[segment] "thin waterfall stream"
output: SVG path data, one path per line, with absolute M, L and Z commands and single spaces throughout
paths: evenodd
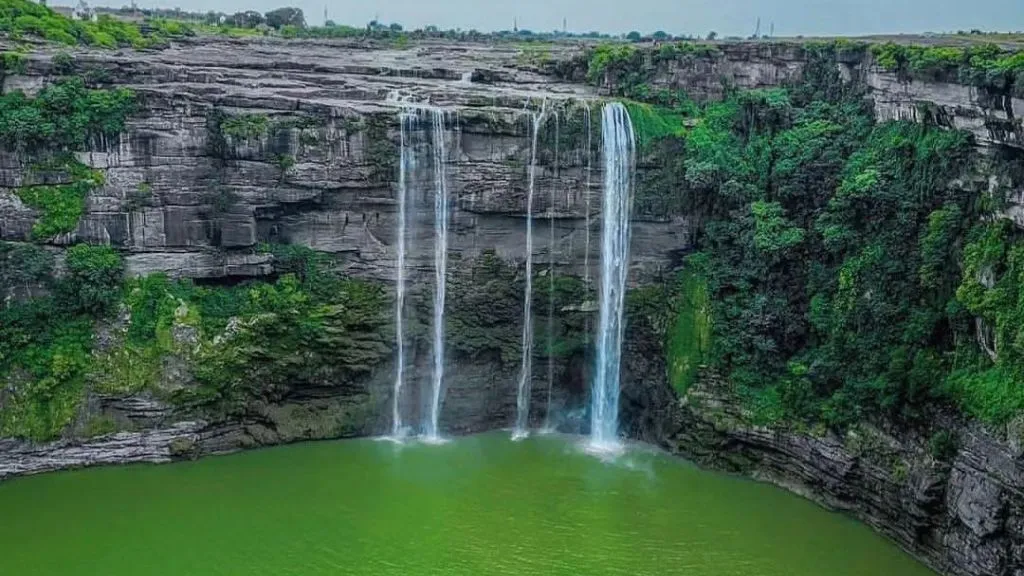
M 529 403 L 531 390 L 533 342 L 532 301 L 533 247 L 533 206 L 539 129 L 546 112 L 546 101 L 541 111 L 531 116 L 532 124 L 531 155 L 528 174 L 528 186 L 526 216 L 526 256 L 523 325 L 522 330 L 522 357 L 517 392 L 517 416 L 512 439 L 525 438 L 528 434 L 529 412 Z
M 592 391 L 591 426 L 591 447 L 600 450 L 618 449 L 619 445 L 617 434 L 622 340 L 624 328 L 623 318 L 626 283 L 629 267 L 630 217 L 635 159 L 635 135 L 627 109 L 621 103 L 613 102 L 605 105 L 602 110 L 602 131 L 604 162 L 604 195 L 602 203 L 601 269 L 596 374 Z
M 399 113 L 400 137 L 399 196 L 399 214 L 397 228 L 396 300 L 395 309 L 395 320 L 397 347 L 396 372 L 393 390 L 392 437 L 397 439 L 404 435 L 400 411 L 400 399 L 405 376 L 405 344 L 404 313 L 406 289 L 407 226 L 409 193 L 409 180 L 415 169 L 415 158 L 409 142 L 411 133 L 415 128 L 417 119 L 416 115 L 404 110 Z
M 433 373 L 432 371 L 429 417 L 425 427 L 425 437 L 427 441 L 437 441 L 441 440 L 438 424 L 441 402 L 441 391 L 444 377 L 445 345 L 445 313 L 448 247 L 449 203 L 445 166 L 447 158 L 447 151 L 445 142 L 447 114 L 443 109 L 431 109 L 435 199 L 434 204 L 434 220 L 435 240 L 434 253 L 435 287 L 433 302 Z
M 591 295 L 590 258 L 591 232 L 591 191 L 592 169 L 592 124 L 591 111 L 589 103 L 584 103 L 584 120 L 586 127 L 586 159 L 584 192 L 585 212 L 585 238 L 584 261 L 584 292 L 585 300 L 589 300 Z M 585 347 L 589 347 L 591 332 L 591 322 L 588 314 L 583 337 Z
M 555 177 L 549 189 L 548 210 L 548 225 L 549 229 L 548 248 L 548 305 L 546 330 L 547 328 L 547 387 L 545 417 L 543 430 L 551 432 L 553 424 L 551 417 L 552 393 L 554 378 L 554 286 L 555 230 L 555 207 L 556 199 L 555 190 L 560 182 L 560 118 L 556 111 L 554 118 L 555 122 L 555 140 L 554 167 Z

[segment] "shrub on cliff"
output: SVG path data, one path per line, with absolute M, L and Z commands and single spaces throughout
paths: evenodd
M 33 98 L 17 90 L 0 96 L 0 141 L 5 149 L 16 151 L 75 151 L 83 149 L 91 137 L 114 137 L 123 130 L 126 119 L 135 109 L 135 98 L 133 92 L 124 88 L 109 90 L 88 90 L 80 78 L 68 78 L 46 86 Z
M 0 309 L 0 389 L 4 390 L 5 400 L 0 406 L 0 436 L 14 436 L 41 441 L 55 438 L 72 422 L 81 401 L 86 375 L 92 363 L 92 319 L 107 313 L 119 298 L 122 269 L 121 257 L 111 248 L 77 245 L 68 250 L 65 276 L 57 280 L 53 297 L 40 297 Z M 32 269 L 26 269 L 27 263 L 20 263 L 22 271 L 12 276 L 23 278 L 28 276 L 42 282 L 50 273 L 48 261 L 37 254 L 32 257 Z
M 57 293 L 58 301 L 62 308 L 73 314 L 82 314 L 101 316 L 112 310 L 121 296 L 121 285 L 124 269 L 120 255 L 110 246 L 93 246 L 79 243 L 67 251 L 65 264 L 66 274 L 60 283 Z

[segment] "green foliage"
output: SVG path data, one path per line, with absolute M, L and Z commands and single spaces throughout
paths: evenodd
M 393 120 L 391 116 L 375 115 L 367 118 L 364 135 L 366 140 L 366 159 L 371 169 L 371 177 L 376 181 L 386 182 L 391 180 L 396 171 L 399 158 L 399 152 L 398 145 L 388 136 Z
M 947 391 L 968 412 L 988 422 L 999 424 L 1007 422 L 1024 408 L 1024 386 L 1020 385 L 1024 369 L 1024 286 L 1024 243 L 1007 220 L 975 226 L 971 232 L 969 242 L 963 250 L 963 279 L 957 290 L 957 301 L 977 319 L 972 331 L 966 336 L 978 346 L 963 346 L 957 368 L 949 378 Z
M 929 453 L 932 458 L 939 462 L 950 462 L 956 455 L 959 449 L 959 440 L 954 433 L 947 430 L 940 430 L 932 435 L 929 439 L 928 446 Z
M 100 316 L 112 310 L 120 296 L 122 278 L 124 270 L 120 255 L 109 246 L 95 246 L 80 244 L 72 247 L 67 251 L 65 263 L 66 273 L 57 292 L 60 304 L 73 313 Z
M 627 102 L 626 104 L 635 133 L 642 147 L 644 147 L 657 140 L 671 136 L 681 136 L 685 134 L 683 122 L 685 114 L 668 109 L 638 102 Z
M 515 366 L 521 354 L 520 340 L 523 310 L 523 280 L 517 273 L 516 267 L 489 251 L 471 263 L 462 273 L 454 275 L 451 281 L 449 299 L 460 304 L 450 311 L 447 318 L 447 345 L 456 355 L 480 357 L 485 354 L 496 354 L 508 366 Z M 543 300 L 535 299 L 535 304 L 545 309 L 547 304 L 546 291 L 537 289 L 537 299 L 543 294 Z M 535 278 L 536 287 L 544 284 L 540 278 Z
M 283 393 L 297 382 L 328 384 L 342 382 L 368 372 L 389 350 L 385 338 L 387 319 L 384 313 L 385 297 L 379 287 L 361 281 L 334 279 L 329 294 L 319 293 L 292 275 L 285 275 L 274 284 L 256 284 L 246 290 L 240 319 L 225 337 L 202 348 L 194 370 L 203 387 L 182 399 L 187 402 L 213 400 L 229 407 L 253 395 L 272 398 Z
M 24 203 L 40 212 L 40 217 L 33 227 L 33 237 L 37 239 L 48 239 L 60 234 L 74 231 L 85 209 L 85 199 L 89 192 L 104 183 L 103 174 L 91 169 L 72 159 L 63 159 L 63 165 L 58 165 L 57 169 L 69 182 L 65 184 L 28 186 L 17 189 L 16 193 Z
M 279 154 L 273 160 L 280 170 L 282 178 L 284 177 L 291 168 L 295 166 L 296 160 L 294 156 L 290 154 Z
M 58 75 L 68 75 L 74 72 L 75 66 L 74 58 L 66 52 L 62 51 L 55 53 L 51 60 L 51 61 L 54 72 Z
M 94 438 L 114 433 L 118 431 L 117 423 L 113 419 L 108 416 L 98 416 L 89 420 L 86 425 L 83 435 L 88 438 Z
M 985 422 L 993 424 L 1005 424 L 1024 410 L 1024 389 L 1019 382 L 1020 371 L 999 365 L 986 368 L 982 360 L 976 366 L 955 371 L 949 376 L 946 385 L 946 390 L 967 413 Z
M 672 62 L 695 57 L 710 57 L 722 54 L 717 46 L 709 44 L 700 44 L 692 42 L 670 42 L 660 44 L 653 53 L 653 60 L 656 62 Z
M 40 150 L 73 151 L 82 149 L 90 138 L 102 136 L 114 137 L 123 130 L 126 119 L 135 109 L 135 98 L 133 92 L 124 88 L 109 90 L 87 90 L 80 78 L 68 78 L 44 87 L 33 99 L 18 91 L 0 95 L 0 140 L 5 149 L 17 151 L 36 151 Z
M 706 264 L 706 258 L 696 255 L 687 260 L 687 267 L 680 273 L 678 293 L 674 303 L 675 315 L 669 334 L 667 359 L 668 363 L 669 381 L 680 396 L 684 395 L 696 378 L 700 367 L 706 360 L 711 350 L 712 326 L 712 311 L 709 291 L 703 268 Z
M 129 343 L 140 345 L 147 345 L 159 340 L 167 340 L 174 322 L 176 311 L 182 302 L 192 298 L 195 288 L 188 282 L 177 282 L 170 280 L 165 274 L 154 274 L 147 276 L 130 279 L 125 283 L 124 294 L 124 303 L 128 308 L 130 315 L 127 337 Z
M 24 74 L 26 70 L 25 59 L 23 54 L 16 52 L 4 52 L 0 54 L 0 77 L 18 74 Z
M 39 323 L 51 321 L 50 311 L 41 309 L 4 310 L 1 325 L 6 336 L 13 332 L 23 330 L 24 343 L 0 363 L 0 372 L 7 375 L 6 381 L 9 391 L 0 411 L 0 436 L 12 436 L 42 441 L 54 438 L 71 423 L 79 405 L 91 347 L 92 336 L 89 322 L 80 320 L 66 321 L 52 327 Z
M 804 241 L 805 233 L 804 229 L 794 226 L 785 218 L 783 207 L 777 202 L 756 201 L 751 206 L 755 224 L 754 245 L 758 250 L 768 253 L 774 253 L 791 249 Z
M 1024 52 L 1005 51 L 994 44 L 973 45 L 965 47 L 941 46 L 922 46 L 888 43 L 871 46 L 872 52 L 878 65 L 887 70 L 896 72 L 905 78 L 944 79 L 963 82 L 1001 92 L 1020 93 L 1021 87 L 1016 81 L 1024 74 Z
M 258 139 L 267 134 L 269 122 L 267 116 L 262 114 L 244 114 L 230 117 L 223 120 L 220 126 L 223 134 L 230 137 L 243 140 Z
M 0 294 L 4 294 L 13 288 L 37 285 L 48 285 L 54 264 L 53 255 L 48 251 L 38 246 L 27 244 L 19 244 L 0 242 Z
M 682 288 L 693 303 L 677 307 L 679 338 L 669 340 L 670 377 L 677 389 L 685 389 L 697 363 L 706 362 L 738 386 L 763 422 L 795 421 L 840 427 L 877 415 L 916 419 L 927 402 L 940 396 L 964 320 L 954 303 L 965 227 L 976 216 L 975 195 L 954 185 L 971 163 L 971 141 L 965 134 L 906 123 L 872 124 L 870 116 L 854 93 L 796 86 L 791 90 L 741 92 L 701 110 L 684 135 L 666 137 L 685 141 L 682 152 L 663 146 L 670 156 L 656 160 L 671 177 L 685 213 L 698 216 L 699 275 Z M 704 356 L 693 342 L 715 341 Z M 705 308 L 711 313 L 694 318 L 694 310 Z M 710 331 L 709 337 L 685 333 Z M 706 289 L 708 306 L 701 306 Z
M 339 385 L 367 372 L 387 355 L 393 338 L 385 293 L 378 284 L 339 277 L 328 269 L 330 258 L 306 248 L 293 246 L 264 246 L 274 255 L 275 269 L 282 276 L 275 282 L 253 282 L 232 286 L 198 286 L 187 280 L 173 280 L 161 274 L 122 281 L 121 257 L 109 247 L 75 245 L 67 251 L 64 276 L 55 282 L 50 276 L 52 259 L 36 246 L 0 244 L 0 279 L 5 290 L 26 283 L 54 285 L 52 295 L 17 302 L 0 309 L 0 434 L 47 441 L 63 433 L 74 419 L 87 388 L 107 394 L 130 394 L 153 388 L 162 379 L 168 357 L 192 371 L 199 384 L 171 395 L 187 407 L 204 407 L 220 413 L 239 409 L 252 399 L 272 400 L 299 383 L 324 386 Z M 108 330 L 103 350 L 92 351 L 92 324 L 97 320 L 110 320 L 117 309 L 128 312 L 125 330 Z
M 612 42 L 600 44 L 588 50 L 586 57 L 586 80 L 592 84 L 606 86 L 611 89 L 613 94 L 666 106 L 671 105 L 667 102 L 655 100 L 647 83 L 663 64 L 690 60 L 694 58 L 711 58 L 721 53 L 717 46 L 690 42 L 669 42 L 660 44 L 657 48 L 639 48 L 633 44 Z M 667 92 L 659 91 L 659 96 L 665 96 Z
M 604 82 L 609 77 L 617 77 L 639 72 L 643 62 L 643 53 L 635 47 L 629 44 L 609 43 L 596 46 L 589 53 L 589 59 L 587 73 L 587 80 L 595 84 Z
M 303 13 L 301 9 L 293 7 L 282 7 L 268 12 L 264 15 L 266 24 L 271 27 L 276 29 L 280 29 L 286 26 L 292 26 L 300 29 L 306 26 Z
M 151 30 L 154 36 L 166 38 L 181 38 L 194 36 L 195 32 L 189 24 L 180 21 L 163 18 L 150 18 L 145 21 L 146 26 Z
M 66 275 L 57 281 L 52 278 L 53 259 L 49 252 L 31 245 L 1 245 L 0 254 L 0 280 L 4 289 L 29 284 L 53 287 L 54 297 L 42 295 L 35 298 L 9 302 L 0 311 L 0 436 L 12 436 L 42 441 L 57 437 L 73 420 L 81 400 L 86 375 L 91 361 L 92 318 L 80 313 L 99 311 L 97 306 L 82 306 L 83 301 L 98 294 L 102 273 L 93 269 L 108 266 L 109 256 L 99 256 L 110 249 L 83 247 L 69 250 Z M 117 268 L 120 261 L 114 253 Z
M 104 15 L 93 21 L 80 21 L 67 18 L 43 5 L 26 0 L 0 0 L 0 32 L 15 38 L 26 36 L 35 36 L 57 43 L 69 45 L 83 44 L 109 48 L 125 47 L 150 48 L 165 46 L 170 38 L 191 35 L 191 30 L 185 25 L 178 23 L 172 26 L 163 25 L 159 22 L 147 22 L 145 29 L 134 23 Z

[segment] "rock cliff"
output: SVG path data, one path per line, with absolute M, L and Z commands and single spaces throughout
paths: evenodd
M 864 426 L 841 437 L 831 433 L 770 429 L 753 424 L 728 386 L 714 378 L 706 378 L 676 403 L 674 413 L 665 420 L 661 441 L 668 449 L 710 466 L 751 475 L 811 498 L 830 508 L 850 513 L 888 536 L 943 574 L 1019 576 L 1024 568 L 1024 457 L 1019 441 L 1007 443 L 977 425 L 951 420 L 944 427 L 959 436 L 960 448 L 945 454 L 928 440 L 903 430 L 899 432 Z
M 302 245 L 330 254 L 347 274 L 392 285 L 395 277 L 400 113 L 419 115 L 428 106 L 446 111 L 447 172 L 454 207 L 450 245 L 450 345 L 441 427 L 446 433 L 465 433 L 510 425 L 514 416 L 518 345 L 532 112 L 547 109 L 538 152 L 533 245 L 536 269 L 583 286 L 552 306 L 558 321 L 585 333 L 594 307 L 602 177 L 598 112 L 604 90 L 583 85 L 576 47 L 553 48 L 540 62 L 514 47 L 423 43 L 404 49 L 340 42 L 200 39 L 157 52 L 79 50 L 71 53 L 74 69 L 100 86 L 129 86 L 142 103 L 119 138 L 94 142 L 78 159 L 105 174 L 105 184 L 88 194 L 86 213 L 75 230 L 50 242 L 54 252 L 79 241 L 116 246 L 133 276 L 162 272 L 216 285 L 276 276 L 273 257 L 258 248 L 265 243 Z M 668 384 L 657 328 L 631 320 L 625 353 L 622 405 L 623 431 L 713 466 L 756 475 L 861 518 L 946 574 L 1024 576 L 1024 466 L 1021 451 L 973 425 L 954 422 L 964 441 L 956 455 L 937 460 L 920 438 L 897 438 L 876 429 L 846 439 L 750 426 L 725 387 L 707 383 L 680 400 Z M 150 392 L 127 397 L 90 395 L 85 411 L 113 421 L 120 432 L 84 439 L 78 427 L 60 442 L 44 445 L 0 440 L 0 478 L 72 467 L 131 462 L 160 462 L 295 440 L 373 435 L 388 430 L 394 366 L 388 360 L 353 382 L 302 386 L 229 415 L 185 412 Z M 954 83 L 907 81 L 880 69 L 862 54 L 834 62 L 842 77 L 865 88 L 879 119 L 908 119 L 967 129 L 989 150 L 1024 148 L 1018 98 L 996 99 L 980 90 Z M 727 89 L 780 86 L 799 79 L 813 57 L 805 46 L 777 43 L 723 43 L 715 51 L 658 63 L 653 83 L 702 100 L 720 98 Z M 639 205 L 633 222 L 631 286 L 659 284 L 690 248 L 689 218 Z M 413 333 L 427 325 L 433 276 L 433 185 L 427 173 L 411 173 L 410 295 Z M 534 407 L 543 407 L 550 373 L 557 424 L 565 430 L 583 431 L 590 358 L 582 352 L 535 364 Z M 39 215 L 14 193 L 25 181 L 29 157 L 0 152 L 0 241 L 26 242 Z M 431 367 L 429 343 L 414 336 L 403 418 L 416 425 L 422 420 Z M 51 48 L 41 47 L 26 58 L 24 73 L 4 76 L 2 89 L 32 92 L 59 75 Z M 423 116 L 405 136 L 410 149 L 426 149 L 430 124 Z M 487 325 L 486 344 L 470 341 L 479 325 Z M 164 363 L 163 376 L 176 379 L 174 363 Z M 536 423 L 545 417 L 543 408 L 533 409 Z

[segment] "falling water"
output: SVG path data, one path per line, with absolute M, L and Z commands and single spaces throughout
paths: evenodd
M 444 373 L 444 342 L 447 255 L 449 216 L 449 202 L 445 172 L 445 162 L 447 157 L 445 137 L 446 114 L 442 109 L 431 109 L 435 189 L 434 217 L 435 237 L 435 283 L 433 319 L 433 367 L 430 412 L 430 419 L 426 426 L 426 440 L 435 441 L 440 439 L 438 425 L 441 391 Z
M 617 426 L 624 299 L 629 256 L 629 222 L 631 205 L 633 168 L 635 163 L 635 137 L 628 111 L 621 103 L 609 103 L 602 108 L 602 130 L 605 173 L 602 221 L 600 301 L 596 375 L 592 393 L 592 417 L 591 446 L 601 449 L 617 447 Z
M 409 148 L 409 133 L 415 128 L 416 116 L 403 111 L 399 113 L 400 127 L 399 211 L 397 238 L 398 249 L 396 279 L 396 313 L 397 363 L 393 394 L 393 415 L 392 438 L 400 438 L 403 432 L 399 405 L 405 370 L 405 349 L 404 310 L 406 286 L 406 257 L 407 243 L 406 238 L 408 190 L 408 178 L 414 171 L 415 159 Z
M 526 259 L 523 326 L 522 333 L 522 359 L 517 392 L 517 418 L 513 438 L 522 438 L 527 435 L 529 412 L 529 403 L 531 388 L 533 335 L 532 314 L 533 214 L 533 201 L 539 128 L 544 116 L 545 111 L 543 107 L 541 112 L 532 116 L 532 132 L 531 159 L 529 167 L 526 217 Z
M 584 113 L 584 121 L 586 125 L 586 161 L 584 194 L 585 202 L 585 240 L 584 263 L 584 292 L 586 301 L 590 299 L 590 257 L 591 215 L 591 186 L 592 164 L 592 122 L 590 104 L 585 102 Z M 584 335 L 584 343 L 589 346 L 590 330 L 590 316 L 588 315 Z
M 554 280 L 555 230 L 554 220 L 555 212 L 555 189 L 560 181 L 560 119 L 556 112 L 555 117 L 555 153 L 554 158 L 555 178 L 549 189 L 548 216 L 549 235 L 548 248 L 549 263 L 548 268 L 548 287 L 547 334 L 547 391 L 544 430 L 549 432 L 552 426 L 551 413 L 551 405 L 554 374 Z

